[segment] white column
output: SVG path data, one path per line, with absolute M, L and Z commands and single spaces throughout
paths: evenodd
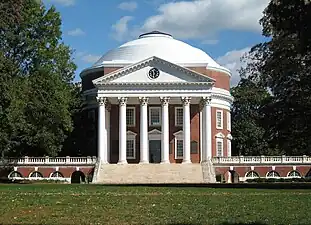
M 110 156 L 111 152 L 110 147 L 110 117 L 111 105 L 109 104 L 107 104 L 106 109 L 106 126 L 107 142 L 107 160 L 110 164 Z
M 107 143 L 106 124 L 106 108 L 105 110 L 106 101 L 107 99 L 103 97 L 97 97 L 98 105 L 99 103 L 98 110 L 98 156 L 99 160 L 103 163 L 108 163 L 107 156 Z
M 161 163 L 163 164 L 170 163 L 169 158 L 169 99 L 171 98 L 167 97 L 161 97 L 160 100 L 161 100 L 162 110 L 162 125 L 161 138 Z
M 189 97 L 182 97 L 183 107 L 183 159 L 182 164 L 191 163 L 190 144 L 190 138 L 191 140 L 190 131 L 190 104 L 191 98 Z
M 126 123 L 126 108 L 127 98 L 123 97 L 119 98 L 118 97 L 119 105 L 119 159 L 118 164 L 127 164 L 126 153 L 127 132 L 126 129 L 127 128 Z
M 204 146 L 202 154 L 202 162 L 205 162 L 212 158 L 212 138 L 211 113 L 211 98 L 209 97 L 204 97 L 203 99 L 202 97 L 203 109 L 202 117 L 203 124 L 202 129 L 203 127 L 203 146 Z
M 149 163 L 148 140 L 148 98 L 144 97 L 140 98 L 139 97 L 140 105 L 140 164 L 145 164 Z

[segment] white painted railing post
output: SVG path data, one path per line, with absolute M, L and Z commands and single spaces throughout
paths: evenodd
M 260 157 L 260 163 L 264 163 L 265 159 L 265 157 L 266 156 L 262 155 Z
M 45 159 L 45 163 L 48 164 L 49 162 L 49 156 L 46 156 Z
M 283 155 L 281 157 L 281 163 L 285 163 L 286 161 L 286 157 L 287 156 Z
M 28 161 L 29 157 L 27 156 L 25 156 L 24 159 L 24 163 L 27 164 L 28 164 L 29 160 Z
M 66 164 L 70 164 L 70 156 L 66 156 Z

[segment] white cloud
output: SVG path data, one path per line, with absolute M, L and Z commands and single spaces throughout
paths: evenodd
M 80 28 L 76 28 L 76 29 L 68 31 L 68 35 L 73 36 L 81 36 L 85 35 L 85 32 Z
M 123 2 L 118 5 L 118 8 L 122 10 L 128 11 L 132 11 L 136 10 L 138 6 L 136 2 L 132 1 L 128 1 L 130 2 Z
M 65 6 L 71 6 L 75 4 L 75 0 L 48 0 L 49 2 L 62 5 Z
M 246 47 L 246 48 L 238 50 L 233 50 L 228 52 L 224 55 L 220 57 L 216 60 L 219 64 L 230 70 L 232 73 L 231 82 L 231 86 L 236 86 L 240 80 L 240 76 L 238 70 L 245 66 L 246 66 L 246 62 L 242 62 L 240 58 L 249 52 L 251 48 L 250 47 Z
M 87 63 L 92 63 L 92 64 L 98 61 L 101 56 L 97 55 L 89 54 L 85 54 L 87 55 L 82 55 L 81 58 L 81 60 Z
M 113 33 L 112 35 L 114 39 L 120 41 L 124 40 L 124 38 L 129 36 L 129 32 L 128 23 L 134 18 L 130 16 L 124 16 L 113 25 L 112 24 Z
M 163 4 L 158 7 L 158 14 L 147 18 L 141 28 L 142 32 L 157 30 L 170 33 L 176 37 L 185 39 L 194 38 L 205 38 L 213 35 L 221 30 L 238 30 L 259 32 L 261 28 L 259 24 L 259 20 L 262 16 L 262 12 L 268 4 L 269 0 L 221 0 L 223 1 L 215 0 L 195 0 L 191 1 L 177 1 Z

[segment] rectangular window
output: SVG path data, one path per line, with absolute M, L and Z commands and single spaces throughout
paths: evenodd
M 161 108 L 159 107 L 150 107 L 149 110 L 149 125 L 152 126 L 160 126 L 161 124 Z
M 135 159 L 135 140 L 127 140 L 126 149 L 126 155 L 127 159 Z
M 216 147 L 217 155 L 218 157 L 222 157 L 223 155 L 223 141 L 221 140 L 217 140 L 216 143 Z
M 177 140 L 176 143 L 176 158 L 178 159 L 183 158 L 183 140 Z
M 126 110 L 126 122 L 127 126 L 135 126 L 135 107 L 127 107 Z
M 175 107 L 175 126 L 183 126 L 183 108 L 181 107 Z
M 229 112 L 227 112 L 227 130 L 230 131 L 231 131 L 231 113 Z
M 217 110 L 216 113 L 216 128 L 219 129 L 223 129 L 223 111 L 219 110 Z

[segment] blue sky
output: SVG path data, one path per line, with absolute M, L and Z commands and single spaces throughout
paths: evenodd
M 238 77 L 236 70 L 241 67 L 240 58 L 252 46 L 264 40 L 261 34 L 261 28 L 258 21 L 261 18 L 263 9 L 267 6 L 269 0 L 194 0 L 190 1 L 166 0 L 122 0 L 43 0 L 46 6 L 49 7 L 53 4 L 61 14 L 62 22 L 63 39 L 65 43 L 75 50 L 75 62 L 78 67 L 76 74 L 76 81 L 80 80 L 79 74 L 83 69 L 92 65 L 98 58 L 109 50 L 118 46 L 125 42 L 137 38 L 138 34 L 154 30 L 158 30 L 172 34 L 174 38 L 182 40 L 203 50 L 221 64 L 232 70 L 233 74 L 232 83 L 236 84 Z

